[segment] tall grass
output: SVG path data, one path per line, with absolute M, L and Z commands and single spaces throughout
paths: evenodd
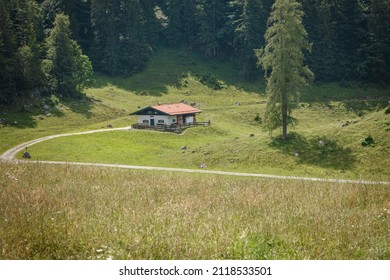
M 231 259 L 390 259 L 390 189 L 386 186 L 373 186 L 272 180 L 262 179 L 180 174 L 83 167 L 0 163 L 0 259 Z

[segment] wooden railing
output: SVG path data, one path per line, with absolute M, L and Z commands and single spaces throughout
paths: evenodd
M 183 124 L 182 127 L 191 126 L 209 126 L 211 123 L 210 119 L 208 122 L 196 122 Z
M 199 122 L 187 123 L 180 125 L 176 124 L 168 125 L 163 124 L 159 124 L 152 126 L 147 124 L 141 123 L 134 124 L 133 123 L 132 128 L 137 129 L 145 129 L 162 131 L 166 131 L 180 133 L 184 130 L 189 127 L 196 126 L 210 126 L 211 122 L 209 121 L 207 122 Z

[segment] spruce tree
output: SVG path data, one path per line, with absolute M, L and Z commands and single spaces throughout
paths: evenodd
M 198 43 L 201 49 L 206 56 L 216 57 L 229 45 L 229 41 L 228 37 L 233 33 L 233 27 L 228 25 L 229 17 L 228 11 L 229 5 L 229 1 L 223 0 L 202 0 L 200 6 L 199 16 L 200 24 L 198 36 Z
M 268 22 L 269 26 L 265 35 L 266 44 L 265 48 L 257 52 L 258 59 L 265 72 L 267 83 L 266 91 L 269 96 L 266 109 L 264 120 L 269 132 L 282 126 L 282 139 L 287 141 L 287 125 L 293 122 L 291 114 L 293 103 L 297 101 L 300 89 L 307 84 L 312 79 L 313 74 L 307 66 L 304 66 L 304 59 L 303 50 L 310 50 L 310 45 L 306 39 L 307 34 L 302 23 L 303 12 L 301 10 L 301 5 L 294 0 L 276 0 L 274 5 Z
M 306 60 L 311 69 L 316 73 L 316 80 L 326 82 L 337 80 L 342 74 L 337 64 L 337 42 L 335 34 L 335 30 L 337 26 L 335 19 L 335 6 L 334 1 L 324 0 L 303 0 L 303 9 L 305 14 L 303 20 L 305 28 L 308 33 L 308 39 L 314 44 L 311 52 L 307 54 Z
M 16 37 L 13 30 L 12 26 L 12 22 L 10 16 L 11 7 L 9 2 L 5 0 L 0 0 L 0 70 L 0 104 L 4 104 L 8 105 L 15 101 L 17 97 L 17 92 L 16 87 L 17 83 L 16 78 L 17 76 L 15 55 L 17 46 L 16 45 Z
M 196 0 L 167 0 L 163 7 L 165 15 L 168 17 L 168 24 L 165 32 L 168 42 L 172 45 L 179 45 L 183 43 L 190 45 L 194 43 L 198 30 Z
M 55 19 L 53 28 L 47 40 L 47 54 L 46 59 L 44 62 L 44 68 L 49 80 L 49 83 L 54 93 L 66 97 L 76 97 L 80 96 L 81 92 L 87 85 L 92 76 L 92 66 L 88 58 L 84 54 L 83 56 L 80 46 L 71 37 L 69 17 L 63 14 L 58 14 Z
M 257 68 L 254 50 L 260 48 L 264 45 L 264 41 L 261 35 L 265 33 L 266 29 L 267 16 L 267 12 L 264 7 L 262 0 L 245 0 L 243 4 L 242 13 L 236 22 L 234 46 L 240 71 L 240 76 L 246 79 L 252 78 L 254 76 L 258 73 Z
M 359 51 L 366 39 L 366 35 L 365 19 L 360 1 L 342 0 L 332 0 L 334 3 L 335 15 L 335 19 L 337 26 L 334 31 L 335 32 L 337 53 L 336 54 L 337 65 L 334 69 L 339 71 L 338 79 L 345 81 L 355 80 L 359 80 L 361 75 L 357 70 L 359 65 L 364 58 Z
M 158 19 L 157 21 L 155 9 L 156 5 L 156 0 L 142 0 L 140 2 L 142 13 L 142 24 L 144 32 L 146 35 L 146 43 L 154 47 L 158 42 L 160 29 Z
M 17 85 L 19 91 L 27 91 L 37 87 L 40 87 L 44 85 L 44 76 L 41 68 L 41 64 L 44 54 L 42 45 L 44 38 L 41 10 L 38 4 L 32 0 L 19 0 L 14 2 L 14 16 L 13 27 L 16 38 L 17 48 L 16 58 L 18 66 L 17 68 L 19 72 Z
M 390 1 L 386 0 L 366 0 L 364 8 L 366 12 L 365 16 L 367 20 L 366 37 L 359 51 L 363 54 L 364 58 L 358 66 L 358 71 L 363 79 L 371 82 L 382 83 L 390 83 Z
M 95 37 L 94 44 L 91 55 L 95 65 L 98 70 L 109 75 L 128 75 L 143 69 L 151 56 L 152 49 L 147 39 L 146 29 L 147 27 L 143 17 L 143 11 L 141 6 L 139 0 L 131 0 L 127 1 L 121 0 L 106 1 L 102 0 L 92 0 L 92 21 Z

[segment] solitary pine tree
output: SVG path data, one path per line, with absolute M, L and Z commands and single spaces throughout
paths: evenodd
M 310 50 L 311 46 L 306 39 L 307 34 L 302 23 L 303 12 L 301 10 L 301 4 L 294 0 L 276 0 L 272 8 L 271 14 L 268 20 L 268 28 L 265 35 L 266 45 L 264 49 L 256 51 L 259 63 L 264 69 L 267 82 L 266 91 L 269 96 L 266 109 L 264 120 L 269 132 L 282 126 L 282 139 L 287 141 L 287 125 L 293 123 L 294 119 L 291 117 L 292 103 L 297 101 L 300 89 L 304 86 L 307 85 L 314 75 L 307 66 L 304 66 L 304 59 L 303 50 Z

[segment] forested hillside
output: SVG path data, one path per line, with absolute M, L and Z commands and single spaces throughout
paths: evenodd
M 162 45 L 183 46 L 208 56 L 236 60 L 242 80 L 258 76 L 260 72 L 254 50 L 264 47 L 264 35 L 267 28 L 267 20 L 274 0 L 111 0 L 0 0 L 0 104 L 8 105 L 32 95 L 54 94 L 74 98 L 91 82 L 93 70 L 111 76 L 126 76 L 143 70 L 153 56 L 153 52 Z M 334 81 L 340 82 L 355 81 L 384 84 L 389 83 L 390 47 L 390 0 L 301 0 L 304 15 L 303 22 L 313 49 L 306 56 L 306 62 L 314 73 L 317 81 L 325 82 Z

